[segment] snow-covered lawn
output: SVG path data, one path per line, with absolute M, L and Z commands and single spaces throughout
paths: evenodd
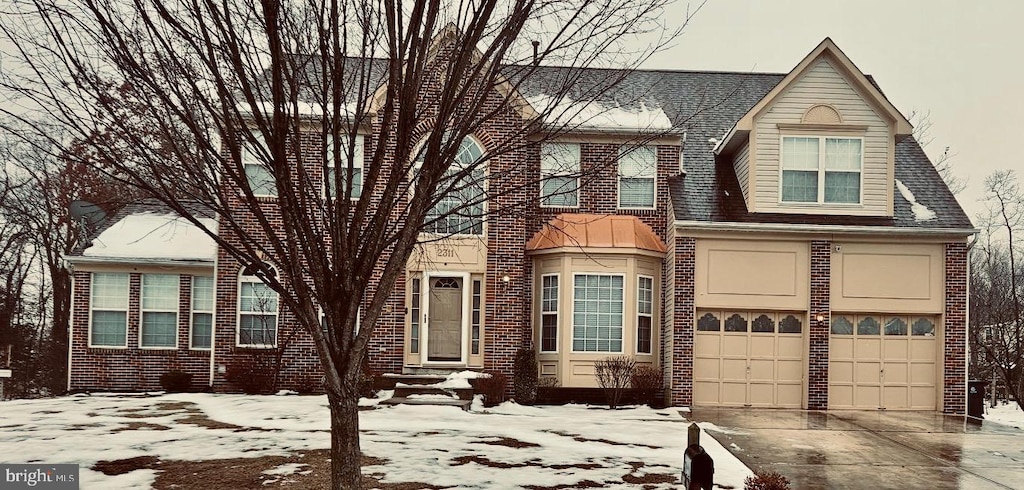
M 1019 428 L 1024 428 L 1024 413 L 1015 402 L 1007 403 L 998 402 L 996 407 L 990 409 L 986 403 L 986 412 L 984 416 L 984 420 L 994 422 Z
M 678 409 L 655 410 L 644 407 L 616 410 L 578 405 L 559 407 L 527 407 L 509 403 L 486 410 L 477 402 L 470 413 L 451 407 L 403 406 L 361 411 L 362 449 L 380 465 L 364 466 L 364 474 L 374 474 L 382 483 L 425 482 L 442 487 L 473 489 L 574 486 L 589 481 L 606 488 L 638 488 L 641 481 L 650 489 L 676 488 L 689 424 Z M 164 461 L 195 461 L 289 455 L 299 451 L 330 448 L 329 415 L 325 396 L 257 396 L 208 394 L 116 395 L 111 394 L 0 402 L 0 463 L 80 463 L 83 488 L 146 488 L 154 483 L 158 469 L 139 469 L 113 477 L 91 469 L 95 463 L 148 456 Z M 704 435 L 701 442 L 716 461 L 716 482 L 726 488 L 740 488 L 749 471 L 710 437 Z M 276 464 L 260 469 L 267 484 L 283 475 L 308 473 L 307 464 Z

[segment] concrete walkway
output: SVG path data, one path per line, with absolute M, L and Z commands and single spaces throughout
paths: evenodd
M 965 424 L 964 418 L 928 412 L 842 411 L 819 412 L 761 409 L 712 409 L 698 408 L 683 416 L 693 421 L 713 423 L 715 427 L 705 426 L 705 430 L 751 468 L 776 471 L 789 478 L 794 489 L 1024 489 L 1024 430 L 993 423 Z

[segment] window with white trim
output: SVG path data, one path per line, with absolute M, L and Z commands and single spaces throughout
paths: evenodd
M 419 353 L 420 327 L 421 281 L 420 277 L 411 279 L 411 299 L 410 310 L 411 314 L 410 323 L 410 353 Z
M 656 154 L 656 148 L 652 146 L 640 146 L 642 147 L 630 148 L 624 147 L 620 148 L 618 164 L 618 207 L 626 209 L 649 209 L 655 207 L 657 159 Z
M 213 319 L 215 297 L 214 278 L 209 276 L 192 276 L 191 305 L 191 320 L 190 349 L 212 349 Z
M 239 281 L 239 301 L 238 346 L 266 347 L 276 346 L 278 317 L 278 294 L 258 277 L 244 270 Z
M 91 312 L 90 338 L 89 342 L 90 346 L 105 347 L 127 347 L 127 316 L 129 299 L 129 273 L 92 273 L 90 306 Z
M 580 143 L 546 143 L 541 146 L 541 207 L 579 207 L 579 182 L 581 155 Z
M 861 200 L 861 180 L 863 139 L 859 138 L 804 136 L 784 136 L 782 140 L 781 163 L 782 168 L 781 191 L 781 201 L 789 203 L 849 204 L 859 204 Z
M 463 139 L 452 163 L 437 187 L 437 192 L 445 192 L 428 212 L 424 220 L 423 232 L 447 235 L 483 235 L 485 189 L 485 173 L 483 167 L 479 162 L 483 155 L 483 149 L 470 137 Z M 424 151 L 418 151 L 415 173 L 418 176 L 423 163 Z
M 573 339 L 573 352 L 608 352 L 621 353 L 623 341 L 623 310 L 624 302 L 623 287 L 624 279 L 622 275 L 578 274 L 574 276 Z
M 141 298 L 140 346 L 151 348 L 175 348 L 177 344 L 177 337 L 179 294 L 179 276 L 175 274 L 143 274 L 141 280 Z
M 246 179 L 255 197 L 277 197 L 276 183 L 268 161 L 263 160 L 270 154 L 264 138 L 260 132 L 254 131 L 250 134 L 254 141 L 244 140 L 241 149 L 241 157 Z
M 646 276 L 638 276 L 637 313 L 637 322 L 636 326 L 637 334 L 637 353 L 646 354 L 652 354 L 653 318 L 653 278 Z
M 542 275 L 542 283 L 541 290 L 542 294 L 541 303 L 541 352 L 556 352 L 558 348 L 559 297 L 559 276 L 555 274 Z
M 342 138 L 339 144 L 341 155 L 338 163 L 342 170 L 338 176 L 335 165 L 334 140 L 330 136 L 327 140 L 325 173 L 324 180 L 326 194 L 332 198 L 337 198 L 339 193 L 343 195 L 346 191 L 347 181 L 347 169 L 349 158 L 349 141 L 347 137 Z M 351 198 L 356 200 L 360 197 L 362 189 L 364 154 L 364 135 L 355 135 L 352 163 L 352 181 Z M 336 183 L 342 183 L 342 189 L 336 189 Z

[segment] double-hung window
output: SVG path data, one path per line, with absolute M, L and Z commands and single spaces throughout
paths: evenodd
M 263 282 L 258 276 L 248 275 L 244 273 L 240 278 L 239 297 L 239 321 L 238 344 L 242 346 L 265 347 L 271 347 L 276 346 L 278 311 L 278 295 L 271 287 Z
M 242 142 L 241 157 L 246 179 L 255 197 L 277 197 L 277 192 L 275 180 L 267 159 L 271 156 L 262 134 L 255 130 L 251 135 L 252 142 L 248 138 Z
M 656 148 L 652 146 L 640 146 L 642 147 L 630 148 L 624 147 L 620 148 L 618 164 L 618 177 L 619 187 L 618 207 L 628 209 L 649 209 L 655 207 L 657 158 L 656 157 Z
M 859 204 L 861 200 L 862 138 L 803 136 L 784 136 L 782 140 L 782 163 L 781 202 L 793 203 Z
M 91 324 L 89 345 L 95 347 L 127 347 L 127 317 L 129 298 L 129 275 L 125 273 L 98 273 L 92 273 L 90 305 L 91 309 Z
M 624 302 L 623 287 L 624 279 L 622 275 L 578 274 L 574 276 L 573 299 L 573 352 L 606 352 L 621 353 L 623 341 L 623 316 Z
M 579 181 L 581 156 L 580 145 L 576 143 L 549 143 L 543 145 L 541 149 L 541 206 L 548 207 L 579 207 Z
M 325 177 L 325 188 L 328 196 L 335 199 L 346 192 L 346 187 L 348 179 L 349 147 L 350 142 L 346 136 L 339 140 L 340 157 L 336 162 L 334 149 L 335 141 L 331 138 L 327 138 Z M 352 181 L 351 198 L 356 200 L 360 197 L 362 189 L 364 150 L 364 135 L 355 135 L 352 162 Z M 342 186 L 339 190 L 336 186 L 339 181 Z
M 559 276 L 556 274 L 542 275 L 541 320 L 541 352 L 556 352 L 558 348 L 559 294 Z
M 208 349 L 212 347 L 214 300 L 214 278 L 207 276 L 192 276 L 191 311 L 191 324 L 190 347 L 194 349 Z
M 141 325 L 140 346 L 150 348 L 175 348 L 177 344 L 177 333 L 179 294 L 179 276 L 175 274 L 143 274 L 141 288 Z
M 637 330 L 637 353 L 644 354 L 652 354 L 653 320 L 653 278 L 645 276 L 638 276 L 637 317 L 636 332 Z

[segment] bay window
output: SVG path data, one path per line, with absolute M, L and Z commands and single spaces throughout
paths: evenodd
M 574 278 L 573 327 L 573 352 L 604 352 L 619 353 L 623 351 L 623 320 L 624 300 L 623 289 L 624 277 L 620 275 L 588 274 L 576 274 Z

